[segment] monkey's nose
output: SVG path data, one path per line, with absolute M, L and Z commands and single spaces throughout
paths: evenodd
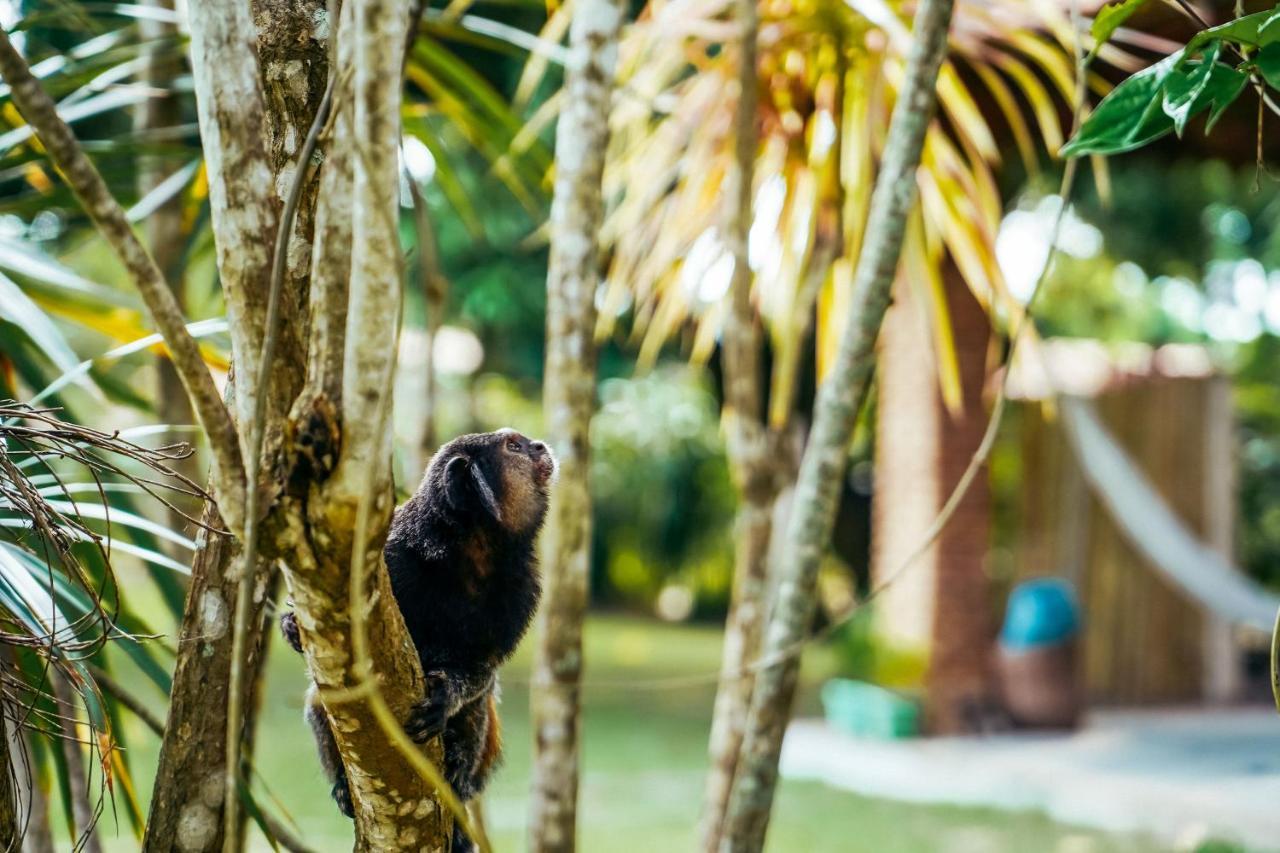
M 531 455 L 535 458 L 547 455 L 547 446 L 542 441 L 531 441 L 530 447 Z

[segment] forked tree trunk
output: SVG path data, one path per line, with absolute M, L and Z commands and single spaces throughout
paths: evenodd
M 757 0 L 739 0 L 735 5 L 741 29 L 737 109 L 735 125 L 735 168 L 732 189 L 733 216 L 726 231 L 726 242 L 734 260 L 729 310 L 722 335 L 722 357 L 729 460 L 739 501 L 734 528 L 735 553 L 732 597 L 725 625 L 720 684 L 716 695 L 709 746 L 710 763 L 704 796 L 700 841 L 705 852 L 717 850 L 732 787 L 754 681 L 748 665 L 758 655 L 765 614 L 768 556 L 772 534 L 773 507 L 779 490 L 777 466 L 771 448 L 773 435 L 764 423 L 761 366 L 762 335 L 752 303 L 752 276 L 748 256 L 748 239 L 752 218 L 753 182 L 757 142 L 757 55 L 758 17 Z
M 307 385 L 281 435 L 267 434 L 266 450 L 285 445 L 280 470 L 268 465 L 286 494 L 262 502 L 273 510 L 264 526 L 263 553 L 286 564 L 312 676 L 323 693 L 354 797 L 358 850 L 445 849 L 451 828 L 440 776 L 400 728 L 409 708 L 423 697 L 420 665 L 392 594 L 380 551 L 392 510 L 389 408 L 400 304 L 396 156 L 399 128 L 401 53 L 409 9 L 396 0 L 345 3 L 338 55 L 348 89 L 333 146 L 321 234 L 314 255 L 322 261 L 311 296 L 310 333 L 288 286 L 283 291 L 280 351 L 289 352 L 289 340 L 307 341 Z M 270 13 L 254 22 L 237 0 L 191 3 L 193 61 L 222 286 L 232 321 L 233 357 L 244 380 L 233 397 L 242 424 L 263 398 L 268 418 L 291 401 L 278 390 L 289 378 L 276 364 L 265 389 L 253 386 L 266 325 L 262 291 L 270 279 L 270 248 L 262 235 L 271 234 L 280 206 L 263 146 L 269 144 L 254 36 L 281 20 Z M 240 437 L 153 258 L 137 240 L 122 209 L 9 38 L 0 30 L 0 70 L 16 104 L 137 286 L 170 351 L 211 444 L 219 511 L 236 534 L 244 531 L 244 463 Z M 224 598 L 199 615 L 214 614 L 224 631 L 234 603 Z M 367 586 L 356 586 L 354 549 L 365 559 Z M 206 774 L 195 793 L 215 799 Z M 306 241 L 295 241 L 297 261 L 304 264 Z M 290 77 L 298 63 L 286 62 L 282 71 Z M 238 849 L 239 838 L 226 838 L 228 849 Z
M 347 1 L 339 30 L 338 63 L 344 84 L 335 95 L 336 114 L 330 160 L 324 166 L 317 216 L 316 269 L 311 298 L 312 331 L 307 384 L 293 411 L 289 448 L 294 485 L 282 502 L 284 526 L 272 534 L 281 550 L 311 676 L 319 688 L 350 785 L 355 812 L 356 850 L 447 850 L 453 820 L 421 754 L 401 729 L 412 705 L 422 699 L 425 680 L 392 591 L 381 552 L 393 509 L 390 456 L 390 389 L 395 360 L 401 296 L 397 172 L 401 54 L 409 18 L 407 4 L 393 0 Z M 442 752 L 436 739 L 427 752 L 438 769 Z M 357 576 L 356 549 L 363 567 Z
M 297 157 L 325 90 L 328 71 L 327 42 L 319 28 L 326 10 L 324 0 L 261 0 L 252 7 L 257 36 L 257 61 L 244 66 L 246 54 L 253 59 L 253 48 L 241 40 L 228 50 L 202 43 L 194 52 L 202 121 L 223 123 L 216 144 L 248 148 L 229 162 L 225 153 L 207 157 L 211 187 L 225 202 L 215 205 L 214 226 L 220 249 L 254 243 L 256 251 L 240 255 L 222 275 L 235 326 L 260 322 L 266 311 L 269 244 L 280 202 L 277 187 L 286 191 L 297 170 Z M 240 554 L 239 542 L 201 532 L 180 637 L 179 654 L 144 845 L 147 850 L 221 850 L 224 844 L 221 782 L 225 777 L 228 688 L 233 641 L 231 627 L 236 591 L 235 568 Z M 238 422 L 244 425 L 249 413 L 244 399 L 266 393 L 266 458 L 278 454 L 287 412 L 306 379 L 306 309 L 317 180 L 312 176 L 300 202 L 293 233 L 294 250 L 282 286 L 283 331 L 277 345 L 273 380 L 266 390 L 249 392 L 262 331 L 233 333 L 236 392 L 231 393 Z M 263 558 L 256 567 L 246 660 L 244 738 L 251 740 L 258 678 L 265 655 L 270 620 L 265 615 L 277 587 L 271 562 Z M 209 96 L 214 87 L 228 87 L 226 76 L 260 68 L 260 94 L 254 102 L 219 101 Z M 246 156 L 270 176 L 266 187 L 240 185 Z M 264 465 L 258 487 L 271 495 L 281 491 L 277 466 Z M 246 210 L 259 209 L 268 220 L 243 216 Z M 208 32 L 193 21 L 193 39 Z M 257 204 L 242 204 L 247 193 L 256 193 Z M 222 526 L 215 509 L 204 520 Z M 238 132 L 242 139 L 225 139 L 222 135 Z M 206 132 L 205 146 L 215 144 Z
M 912 48 L 891 121 L 855 276 L 853 298 L 836 359 L 818 392 L 812 430 L 802 463 L 778 564 L 779 587 L 764 641 L 762 669 L 757 673 L 747 727 L 720 849 L 732 851 L 761 851 L 773 801 L 781 742 L 790 715 L 798 674 L 799 652 L 813 618 L 817 569 L 830 537 L 853 428 L 866 394 L 874 365 L 875 341 L 889 301 L 908 216 L 916 196 L 915 175 L 936 99 L 935 89 L 938 70 L 945 55 L 952 0 L 922 0 L 916 11 Z
M 589 426 L 595 403 L 595 296 L 599 281 L 598 235 L 603 221 L 602 183 L 619 32 L 624 12 L 622 0 L 582 0 L 574 7 L 570 35 L 571 62 L 567 63 L 564 106 L 556 126 L 556 176 L 551 216 L 551 249 L 547 289 L 547 349 L 544 394 L 545 424 L 561 467 L 544 536 L 545 594 L 539 622 L 532 701 L 535 755 L 529 841 L 533 851 L 571 851 L 575 848 L 582 661 L 582 622 L 588 595 L 591 529 Z

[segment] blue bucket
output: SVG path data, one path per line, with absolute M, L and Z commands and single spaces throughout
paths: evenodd
M 1024 582 L 1016 586 L 1010 594 L 1000 638 L 1001 645 L 1010 650 L 1022 650 L 1060 643 L 1076 636 L 1080 632 L 1081 620 L 1080 606 L 1074 588 L 1068 581 L 1058 578 L 1043 578 Z

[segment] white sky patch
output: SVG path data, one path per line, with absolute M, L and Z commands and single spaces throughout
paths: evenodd
M 730 287 L 734 264 L 732 256 L 728 253 L 719 237 L 717 229 L 711 228 L 699 235 L 687 253 L 680 274 L 680 289 L 690 298 L 704 305 L 715 302 L 725 295 Z
M 786 182 L 782 176 L 775 174 L 766 178 L 756 196 L 754 203 L 753 218 L 748 241 L 748 258 L 750 267 L 764 278 L 772 280 L 781 263 L 781 244 L 777 237 L 777 229 L 786 198 Z
M 20 19 L 18 4 L 12 0 L 0 0 L 0 26 L 10 32 Z M 19 51 L 22 51 L 25 35 L 20 32 L 12 32 L 9 37 Z
M 436 172 L 436 161 L 427 146 L 418 138 L 407 134 L 403 140 L 402 154 L 404 166 L 413 178 L 421 184 L 428 183 L 432 181 Z
M 813 154 L 819 159 L 824 158 L 837 138 L 836 126 L 829 113 L 820 110 L 815 117 L 812 134 L 812 142 L 811 146 Z
M 432 350 L 435 371 L 439 374 L 467 376 L 475 373 L 483 363 L 484 347 L 478 337 L 468 329 L 444 324 L 437 332 Z M 419 365 L 425 360 L 426 334 L 423 329 L 415 327 L 405 327 L 400 334 L 398 361 L 401 366 Z
M 1033 208 L 1015 210 L 1006 215 L 1001 225 L 996 242 L 997 260 L 1013 296 L 1024 303 L 1030 298 L 1049 254 L 1049 244 L 1061 199 L 1054 194 L 1039 200 Z M 1073 257 L 1085 259 L 1096 256 L 1102 250 L 1102 234 L 1096 227 L 1077 216 L 1072 209 L 1067 209 L 1058 238 L 1058 249 Z
M 1156 283 L 1160 290 L 1160 305 L 1167 314 L 1188 330 L 1198 332 L 1203 330 L 1203 317 L 1205 301 L 1203 293 L 1189 280 L 1179 277 L 1162 277 L 1156 278 Z
M 1246 259 L 1235 264 L 1233 279 L 1232 292 L 1236 305 L 1243 310 L 1255 314 L 1264 310 L 1268 296 L 1268 281 L 1266 272 L 1261 263 L 1253 259 Z
M 1269 283 L 1267 297 L 1264 309 L 1264 316 L 1267 327 L 1274 334 L 1280 335 L 1280 271 L 1270 273 L 1268 279 Z

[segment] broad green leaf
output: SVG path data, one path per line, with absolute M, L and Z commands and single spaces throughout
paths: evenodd
M 1216 40 L 1205 53 L 1203 59 L 1199 63 L 1175 70 L 1166 80 L 1163 102 L 1164 113 L 1172 120 L 1176 132 L 1180 138 L 1189 119 L 1212 103 L 1218 106 L 1218 113 L 1237 96 L 1247 81 L 1247 74 L 1217 61 L 1222 49 L 1222 42 Z
M 1096 55 L 1099 50 L 1111 39 L 1117 29 L 1123 25 L 1127 20 L 1145 4 L 1148 0 L 1120 0 L 1116 2 L 1110 3 L 1099 9 L 1091 25 L 1091 34 L 1095 43 L 1090 53 L 1091 57 Z
M 1161 110 L 1165 80 L 1175 71 L 1183 56 L 1183 51 L 1178 51 L 1157 63 L 1130 76 L 1102 100 L 1077 133 L 1060 151 L 1060 156 L 1066 157 L 1092 153 L 1113 154 L 1135 149 L 1173 130 L 1173 121 Z
M 1244 47 L 1260 48 L 1280 40 L 1280 27 L 1273 24 L 1277 9 L 1267 11 L 1244 16 L 1223 24 L 1202 31 L 1191 39 L 1184 50 L 1186 55 L 1190 56 L 1203 50 L 1205 45 L 1217 38 Z
M 76 366 L 80 361 L 62 333 L 47 314 L 38 307 L 22 290 L 19 286 L 4 274 L 0 272 L 0 316 L 20 329 L 50 360 L 60 371 L 68 371 Z M 79 383 L 92 393 L 93 389 L 91 383 Z
M 1269 17 L 1260 25 L 1258 30 L 1260 39 L 1269 43 L 1276 41 L 1276 31 L 1280 22 L 1280 9 L 1276 9 L 1271 12 Z
M 1255 65 L 1269 86 L 1280 90 L 1280 43 L 1272 43 L 1262 48 L 1255 58 Z

